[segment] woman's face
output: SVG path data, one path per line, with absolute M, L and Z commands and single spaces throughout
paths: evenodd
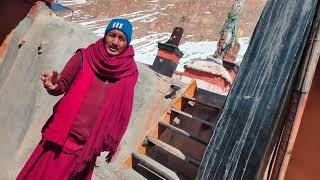
M 127 39 L 125 35 L 122 31 L 115 29 L 113 29 L 106 34 L 105 39 L 105 48 L 107 52 L 110 56 L 116 56 L 122 54 L 126 49 L 128 44 Z

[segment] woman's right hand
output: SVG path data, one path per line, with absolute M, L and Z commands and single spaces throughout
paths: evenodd
M 47 73 L 45 72 L 41 74 L 41 79 L 43 83 L 45 89 L 48 90 L 55 90 L 57 88 L 60 81 L 60 76 L 58 72 L 54 70 L 50 73 Z

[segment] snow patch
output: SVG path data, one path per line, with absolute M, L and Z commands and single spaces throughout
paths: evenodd
M 132 40 L 132 44 L 135 48 L 135 59 L 140 62 L 147 64 L 152 64 L 156 56 L 158 50 L 157 46 L 159 42 L 166 42 L 170 37 L 171 33 L 156 33 Z M 193 42 L 186 42 L 178 47 L 185 54 L 180 60 L 180 62 L 177 68 L 177 71 L 184 72 L 184 65 L 192 60 L 199 59 L 207 59 L 207 57 L 211 55 L 215 52 L 217 45 L 217 41 L 211 41 L 205 40 L 207 41 Z M 235 62 L 241 62 L 246 51 L 249 43 L 250 38 L 246 37 L 244 38 L 239 38 L 238 40 L 240 44 L 240 49 L 238 57 Z
M 158 46 L 158 42 L 164 42 L 170 38 L 171 34 L 172 33 L 155 33 L 139 38 L 133 39 L 131 42 L 131 43 L 134 47 L 135 51 L 135 59 L 140 62 L 145 64 L 149 64 L 152 65 L 157 53 L 158 49 L 157 44 Z

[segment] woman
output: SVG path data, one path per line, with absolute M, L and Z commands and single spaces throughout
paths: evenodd
M 128 20 L 124 19 L 113 19 L 106 28 L 105 37 L 100 39 L 86 48 L 78 50 L 74 56 L 68 62 L 60 74 L 56 70 L 51 73 L 44 73 L 40 76 L 44 86 L 48 93 L 55 96 L 65 94 L 54 107 L 52 115 L 42 129 L 42 139 L 32 154 L 17 178 L 18 179 L 30 179 L 34 180 L 39 179 L 43 180 L 48 179 L 52 180 L 71 179 L 91 179 L 95 161 L 102 151 L 108 151 L 109 153 L 105 161 L 110 162 L 116 152 L 121 139 L 127 128 L 132 109 L 134 89 L 138 76 L 137 66 L 134 60 L 134 52 L 133 48 L 130 44 L 132 33 L 132 26 Z

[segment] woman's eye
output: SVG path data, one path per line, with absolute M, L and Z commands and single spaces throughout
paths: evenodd
M 126 41 L 126 38 L 124 37 L 119 37 L 119 40 L 124 41 Z

